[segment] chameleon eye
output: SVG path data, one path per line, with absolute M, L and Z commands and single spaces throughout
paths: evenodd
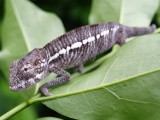
M 24 68 L 24 71 L 27 71 L 28 69 L 29 68 Z
M 26 72 L 30 69 L 31 65 L 30 64 L 26 64 L 28 65 L 24 65 L 22 68 L 22 71 Z

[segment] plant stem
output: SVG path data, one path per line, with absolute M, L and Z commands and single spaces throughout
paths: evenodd
M 10 118 L 15 115 L 19 112 L 24 109 L 30 105 L 29 102 L 24 102 L 20 104 L 6 113 L 4 115 L 0 116 L 0 120 L 5 120 Z

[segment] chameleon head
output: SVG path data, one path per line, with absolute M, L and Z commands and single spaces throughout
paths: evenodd
M 10 66 L 10 82 L 9 80 L 10 85 L 10 89 L 14 91 L 22 90 L 30 87 L 34 85 L 45 77 L 48 71 L 48 67 L 46 53 L 44 49 L 35 49 L 33 50 L 21 59 L 13 62 Z

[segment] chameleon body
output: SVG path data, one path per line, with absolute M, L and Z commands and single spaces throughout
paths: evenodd
M 40 87 L 40 91 L 46 96 L 52 95 L 48 90 L 48 88 L 58 86 L 64 84 L 70 80 L 70 74 L 64 69 L 74 67 L 79 69 L 82 73 L 83 69 L 83 65 L 87 60 L 95 58 L 98 55 L 111 48 L 115 44 L 123 45 L 125 43 L 125 39 L 129 37 L 147 34 L 152 33 L 155 29 L 155 24 L 150 27 L 130 27 L 122 25 L 117 23 L 109 22 L 110 23 L 105 23 L 83 26 L 70 31 L 54 40 L 47 44 L 42 48 L 34 49 L 29 53 L 21 59 L 13 62 L 10 66 L 10 90 L 17 91 L 22 90 L 30 87 L 34 85 L 38 82 L 44 79 L 48 74 L 53 73 L 58 74 L 58 77 L 44 84 Z

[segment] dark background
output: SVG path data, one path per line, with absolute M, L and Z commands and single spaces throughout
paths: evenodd
M 91 0 L 56 0 L 58 1 L 52 0 L 32 0 L 32 2 L 39 6 L 41 8 L 46 11 L 53 12 L 57 15 L 59 16 L 63 23 L 65 27 L 66 31 L 73 29 L 80 26 L 88 24 L 88 17 L 90 10 L 91 4 Z

